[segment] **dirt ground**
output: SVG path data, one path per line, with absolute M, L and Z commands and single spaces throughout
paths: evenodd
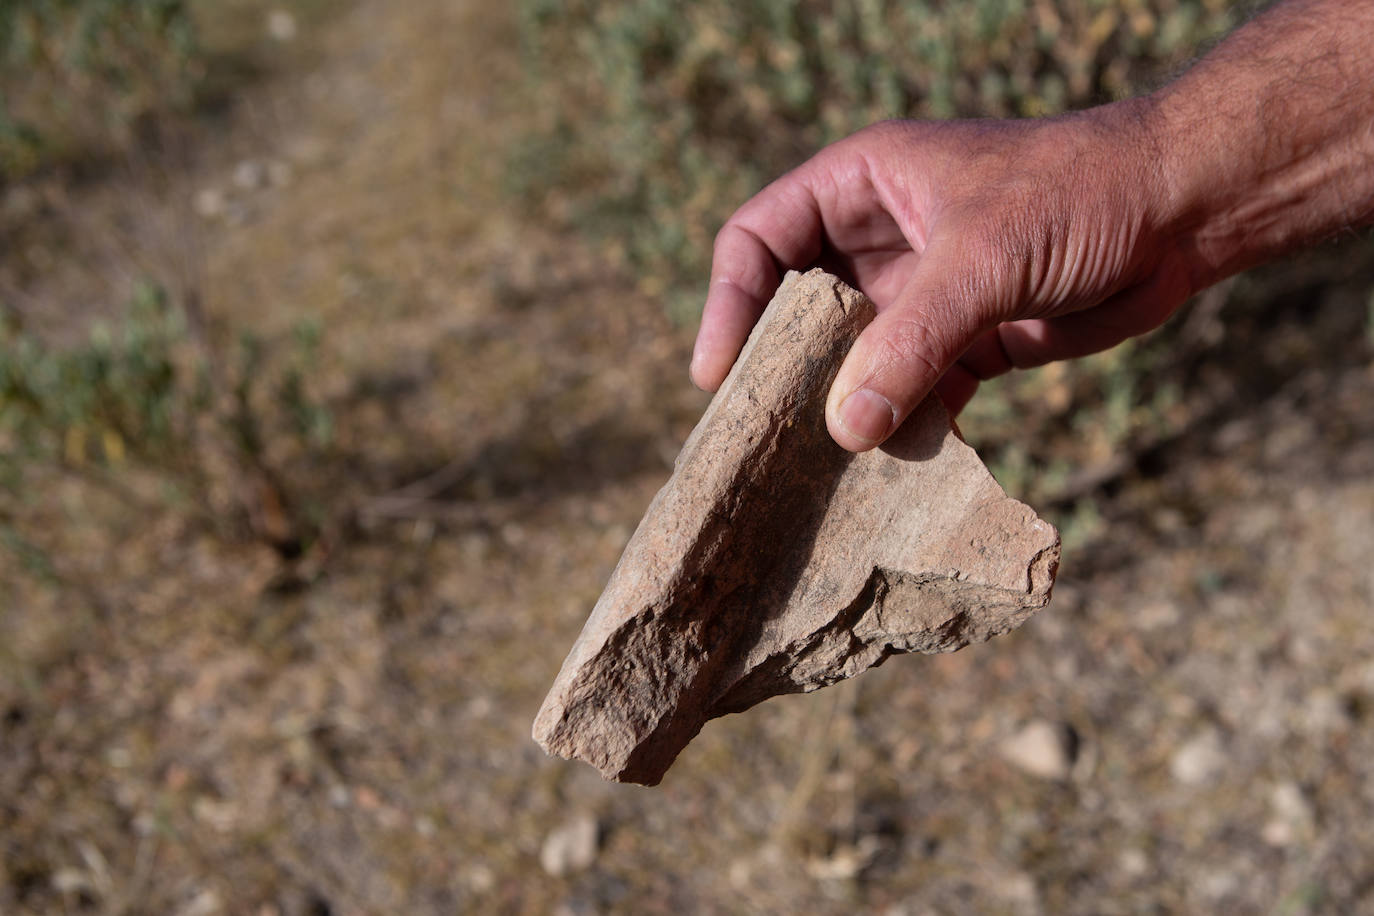
M 1096 522 L 1068 542 L 1053 603 L 1017 633 L 946 657 L 904 657 L 826 692 L 780 699 L 709 725 L 655 790 L 605 784 L 586 766 L 548 759 L 528 737 L 534 713 L 630 533 L 707 400 L 686 381 L 691 329 L 679 327 L 593 244 L 509 207 L 501 192 L 503 153 L 524 128 L 514 25 L 475 3 L 361 1 L 298 36 L 299 55 L 255 84 L 176 167 L 81 191 L 88 210 L 126 228 L 115 251 L 100 220 L 51 237 L 57 268 L 23 273 L 34 308 L 127 284 L 129 260 L 198 291 L 210 321 L 279 336 L 308 314 L 325 327 L 317 384 L 334 412 L 340 461 L 320 472 L 315 491 L 342 521 L 300 558 L 207 526 L 193 504 L 165 499 L 155 476 L 129 469 L 115 488 L 59 468 L 33 468 L 7 508 L 55 567 L 46 579 L 0 551 L 0 913 L 339 914 L 388 913 L 1355 913 L 1374 905 L 1374 412 L 1371 245 L 1357 238 L 1244 280 L 1216 317 L 1227 331 L 1175 366 L 1189 420 L 1085 484 Z M 1031 725 L 1062 736 L 1058 760 L 1039 776 L 1012 739 Z M 1079 497 L 1038 507 L 1061 524 L 1082 517 Z M 248 181 L 250 160 L 275 178 Z

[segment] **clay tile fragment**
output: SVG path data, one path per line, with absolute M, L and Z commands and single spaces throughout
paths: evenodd
M 822 270 L 788 274 L 629 543 L 536 718 L 533 736 L 548 752 L 590 763 L 609 779 L 654 785 L 708 719 L 744 710 L 774 695 L 816 690 L 880 664 L 893 654 L 949 652 L 1012 630 L 1049 601 L 1059 554 L 1058 532 L 1025 505 L 1006 496 L 972 449 L 959 438 L 938 398 L 929 397 L 882 448 L 856 456 L 839 448 L 828 435 L 823 413 L 827 390 L 852 342 L 874 315 L 874 305 L 863 295 Z

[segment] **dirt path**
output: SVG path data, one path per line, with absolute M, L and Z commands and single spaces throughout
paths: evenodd
M 501 196 L 502 154 L 538 116 L 516 102 L 520 68 L 514 27 L 498 9 L 426 0 L 402 5 L 365 1 L 308 36 L 317 65 L 258 86 L 158 217 L 184 229 L 213 333 L 249 326 L 274 339 L 311 315 L 324 327 L 318 386 L 334 412 L 340 461 L 319 484 L 348 520 L 310 574 L 288 577 L 272 549 L 208 533 L 182 505 L 121 498 L 57 475 L 27 512 L 59 566 L 58 586 L 25 580 L 0 622 L 0 910 L 188 913 L 715 912 L 1053 913 L 1130 911 L 1351 912 L 1374 903 L 1370 710 L 1374 708 L 1374 572 L 1374 380 L 1358 302 L 1341 291 L 1296 301 L 1266 328 L 1267 346 L 1301 349 L 1311 339 L 1346 341 L 1334 368 L 1298 371 L 1217 426 L 1166 447 L 1099 500 L 1103 532 L 1070 555 L 1052 608 L 1013 636 L 948 657 L 897 659 L 864 678 L 815 696 L 786 698 L 709 726 L 658 790 L 608 786 L 583 767 L 547 760 L 527 736 L 536 707 L 638 517 L 705 401 L 684 380 L 688 338 L 581 239 L 556 236 Z M 1004 743 L 1031 721 L 1074 735 L 1059 778 L 1035 777 Z M 261 180 L 235 180 L 242 162 L 261 163 Z M 1275 366 L 1317 365 L 1302 353 Z M 596 842 L 575 841 L 588 819 Z

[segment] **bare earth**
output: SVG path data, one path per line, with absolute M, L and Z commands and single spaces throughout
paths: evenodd
M 604 783 L 589 767 L 546 758 L 528 735 L 537 708 L 636 523 L 707 400 L 685 378 L 690 336 L 596 250 L 507 208 L 500 193 L 503 151 L 530 122 L 510 89 L 520 78 L 514 31 L 497 13 L 431 0 L 398 5 L 367 1 L 306 36 L 301 62 L 252 89 L 184 175 L 167 180 L 148 215 L 197 238 L 205 306 L 212 319 L 281 334 L 306 313 L 324 321 L 322 378 L 346 461 L 326 483 L 346 525 L 303 559 L 216 533 L 132 470 L 118 490 L 55 470 L 32 473 L 26 496 L 6 508 L 56 563 L 57 584 L 43 582 L 0 551 L 0 911 L 8 913 L 856 913 L 1356 912 L 1374 905 L 1374 770 L 1374 359 L 1366 325 L 1372 261 L 1357 244 L 1317 256 L 1322 283 L 1273 283 L 1265 313 L 1205 353 L 1186 393 L 1220 406 L 1092 491 L 1104 524 L 1065 551 L 1054 602 L 1019 631 L 950 656 L 902 658 L 821 694 L 780 698 L 708 725 L 655 790 Z M 238 189 L 230 175 L 245 156 L 289 163 L 291 179 L 269 188 Z M 204 219 L 187 204 L 206 186 L 227 189 L 228 214 Z M 50 282 L 74 290 L 100 285 L 100 265 L 90 259 Z M 153 263 L 176 254 L 152 238 L 140 250 Z M 1031 724 L 1060 744 L 1011 741 Z

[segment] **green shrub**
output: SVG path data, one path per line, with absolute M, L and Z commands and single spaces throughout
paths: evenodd
M 128 456 L 154 461 L 167 460 L 189 448 L 191 417 L 205 408 L 208 395 L 202 376 L 187 380 L 185 368 L 177 363 L 177 349 L 185 334 L 184 316 L 170 307 L 161 292 L 151 287 L 141 290 L 118 329 L 99 323 L 82 346 L 69 349 L 55 348 L 11 325 L 0 330 L 0 433 L 9 441 L 11 458 L 62 457 L 75 464 L 91 460 L 121 462 Z
M 274 486 L 306 491 L 315 476 L 299 473 L 303 467 L 318 470 L 333 444 L 332 412 L 312 390 L 320 332 L 316 322 L 300 322 L 291 339 L 271 346 L 253 334 L 242 334 L 227 354 L 213 353 L 209 343 L 190 335 L 186 315 L 157 288 L 145 287 L 116 325 L 97 324 L 79 346 L 53 346 L 12 323 L 0 323 L 0 485 L 18 489 L 30 469 L 60 467 L 79 472 L 99 469 L 104 477 L 134 465 L 151 471 L 166 484 L 186 495 L 204 494 L 211 488 L 240 491 L 232 477 L 269 479 Z M 300 493 L 281 493 L 291 501 Z
M 126 145 L 142 117 L 186 105 L 191 101 L 198 68 L 191 18 L 185 0 L 0 0 L 0 180 L 22 177 L 49 163 L 75 159 Z
M 512 184 L 530 200 L 567 199 L 565 213 L 580 229 L 605 238 L 650 292 L 698 292 L 706 280 L 712 235 L 730 212 L 767 181 L 826 144 L 876 120 L 895 117 L 1020 116 L 1055 112 L 1137 92 L 1232 24 L 1233 12 L 1217 0 L 1004 0 L 887 2 L 883 0 L 705 0 L 687 5 L 665 0 L 621 0 L 617 2 L 522 0 L 522 31 L 534 106 L 541 112 L 542 128 L 511 165 Z

